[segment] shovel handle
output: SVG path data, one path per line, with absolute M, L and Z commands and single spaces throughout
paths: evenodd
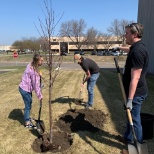
M 120 69 L 116 58 L 114 58 L 115 64 L 117 70 L 117 74 L 118 72 L 120 75 Z
M 38 120 L 40 120 L 41 113 L 42 105 L 42 98 L 40 101 L 39 113 L 38 116 Z
M 120 85 L 122 92 L 122 93 L 125 103 L 126 106 L 126 99 L 127 101 L 126 96 L 124 89 L 124 88 L 121 77 L 120 70 L 118 63 L 116 58 L 114 58 L 115 63 L 117 70 L 119 79 Z M 137 140 L 135 132 L 133 125 L 132 115 L 131 114 L 130 109 L 126 109 L 128 119 L 130 126 L 131 124 L 133 136 L 134 137 L 134 141 L 137 142 Z
M 85 79 L 85 73 L 83 77 L 83 83 Z
M 125 106 L 126 104 L 126 102 L 127 100 L 124 88 L 122 81 L 122 79 L 119 66 L 116 58 L 114 58 L 115 64 L 117 71 L 120 85 L 122 93 L 122 94 L 124 101 Z
M 134 128 L 133 124 L 132 117 L 130 110 L 130 109 L 125 110 L 127 111 L 127 115 L 129 123 L 130 124 L 132 128 L 132 132 L 133 134 L 134 140 L 136 143 L 136 145 L 138 141 L 137 140 L 137 139 Z M 138 148 L 137 149 L 138 151 Z
M 127 114 L 129 122 L 132 127 L 133 124 L 132 118 L 131 114 L 130 109 L 126 109 Z
M 126 99 L 127 101 L 126 96 L 124 89 L 124 88 L 121 77 L 120 70 L 118 63 L 116 58 L 114 58 L 115 64 L 116 66 L 119 79 L 120 85 L 122 92 L 122 93 L 124 100 L 126 106 Z M 133 125 L 132 117 L 131 114 L 130 109 L 126 109 L 126 110 L 128 117 L 128 118 L 130 125 Z

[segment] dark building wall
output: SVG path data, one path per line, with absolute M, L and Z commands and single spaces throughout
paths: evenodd
M 148 68 L 148 72 L 154 74 L 154 0 L 139 0 L 138 9 L 138 22 L 144 25 L 144 32 L 143 39 L 142 39 L 144 43 L 145 43 L 149 50 L 149 54 L 150 60 Z

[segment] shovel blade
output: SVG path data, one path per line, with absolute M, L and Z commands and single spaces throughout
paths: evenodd
M 128 144 L 128 148 L 129 154 L 138 154 L 137 148 L 133 145 L 132 144 Z
M 136 148 L 135 145 L 129 144 L 128 143 L 128 148 L 129 154 L 149 154 L 148 149 L 146 144 L 145 143 L 143 144 L 138 144 L 138 145 Z
M 45 131 L 45 126 L 43 121 L 42 120 L 38 120 L 40 121 L 37 121 L 36 125 L 38 133 L 41 135 L 43 135 L 43 134 Z

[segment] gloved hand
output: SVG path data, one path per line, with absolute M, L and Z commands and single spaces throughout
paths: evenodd
M 116 47 L 111 50 L 114 52 L 121 50 L 119 48 L 119 47 Z
M 129 97 L 126 104 L 126 108 L 132 110 L 132 99 L 129 99 Z

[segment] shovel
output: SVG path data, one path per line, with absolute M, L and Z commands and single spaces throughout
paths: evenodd
M 132 118 L 131 114 L 130 109 L 126 109 L 127 114 L 128 118 L 128 120 L 132 128 L 133 137 L 134 139 L 134 143 L 132 144 L 128 144 L 128 148 L 129 154 L 149 154 L 147 146 L 145 143 L 143 144 L 144 143 L 140 144 L 137 140 L 136 135 L 134 130 Z M 122 92 L 123 97 L 124 99 L 124 103 L 126 107 L 126 96 L 123 85 L 121 76 L 120 71 L 120 69 L 116 58 L 114 58 L 115 64 L 117 71 L 120 85 Z
M 45 126 L 43 121 L 41 120 L 40 119 L 41 115 L 42 103 L 42 98 L 40 101 L 39 113 L 38 116 L 38 120 L 34 120 L 36 121 L 36 127 L 38 128 L 36 128 L 39 134 L 42 135 L 43 135 L 43 134 L 45 131 Z M 41 73 L 40 78 L 40 85 L 41 91 L 44 86 L 42 83 L 42 79 L 41 75 L 42 77 L 42 72 L 39 73 Z
M 82 86 L 79 93 L 79 99 L 80 101 L 84 98 L 81 98 L 82 94 L 83 86 Z M 84 82 L 85 76 L 85 75 L 84 73 L 83 80 Z
M 38 120 L 34 120 L 36 121 L 36 127 L 38 128 L 36 128 L 39 134 L 42 135 L 43 135 L 43 134 L 45 131 L 45 126 L 43 121 L 41 120 L 40 119 L 42 106 L 42 100 L 40 100 L 40 105 L 38 117 Z

